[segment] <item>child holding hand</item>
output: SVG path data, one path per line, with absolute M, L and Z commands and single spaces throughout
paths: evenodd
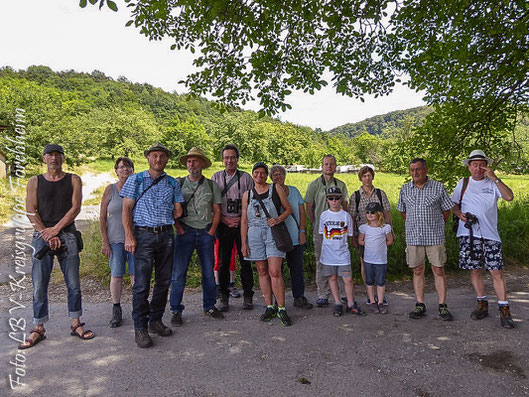
M 384 298 L 387 267 L 387 247 L 393 243 L 394 239 L 391 226 L 385 223 L 384 219 L 383 208 L 378 202 L 370 202 L 366 207 L 366 211 L 367 223 L 360 226 L 358 243 L 364 247 L 364 262 L 368 297 L 371 303 L 371 312 L 386 314 L 388 309 L 382 304 Z M 375 282 L 377 286 L 377 300 L 375 300 L 374 288 Z
M 353 233 L 353 222 L 350 214 L 342 209 L 343 193 L 336 185 L 328 189 L 326 197 L 329 208 L 321 214 L 319 228 L 319 232 L 323 237 L 320 259 L 323 269 L 322 274 L 328 277 L 329 287 L 335 303 L 334 308 L 334 316 L 341 316 L 343 313 L 343 306 L 339 296 L 338 277 L 342 277 L 347 298 L 347 312 L 359 315 L 365 315 L 365 313 L 356 303 L 353 298 L 353 285 L 349 246 L 348 245 L 348 237 L 351 237 Z

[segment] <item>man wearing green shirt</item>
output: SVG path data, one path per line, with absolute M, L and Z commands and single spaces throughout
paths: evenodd
M 180 162 L 187 167 L 189 175 L 179 181 L 185 202 L 183 206 L 183 216 L 175 222 L 176 230 L 174 263 L 171 286 L 170 304 L 173 315 L 171 323 L 176 326 L 182 326 L 182 313 L 184 309 L 182 302 L 187 276 L 187 272 L 193 252 L 196 248 L 200 262 L 202 275 L 203 307 L 204 314 L 217 319 L 225 317 L 215 306 L 216 300 L 216 286 L 213 269 L 214 265 L 214 250 L 215 232 L 220 221 L 222 200 L 220 190 L 216 182 L 206 178 L 202 174 L 202 170 L 210 166 L 211 162 L 204 154 L 202 150 L 194 147 L 185 155 L 180 158 Z
M 316 268 L 316 278 L 318 297 L 316 304 L 319 307 L 324 307 L 329 304 L 328 300 L 330 293 L 327 277 L 323 276 L 322 271 L 322 265 L 320 262 L 320 257 L 322 242 L 322 235 L 317 233 L 320 219 L 321 213 L 329 208 L 326 199 L 328 189 L 332 186 L 337 186 L 342 191 L 344 199 L 342 206 L 345 211 L 347 211 L 347 197 L 349 197 L 345 183 L 334 177 L 336 169 L 336 159 L 332 154 L 326 154 L 322 160 L 322 175 L 309 184 L 305 197 L 306 208 L 307 214 L 312 224 L 314 248 L 315 252 Z M 340 283 L 340 289 L 343 293 L 343 283 Z

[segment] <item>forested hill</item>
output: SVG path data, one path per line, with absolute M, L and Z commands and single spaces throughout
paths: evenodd
M 78 163 L 87 162 L 97 156 L 141 156 L 144 149 L 154 142 L 162 142 L 175 152 L 176 156 L 186 153 L 193 146 L 200 146 L 214 159 L 220 160 L 220 149 L 227 143 L 235 143 L 239 146 L 243 160 L 249 162 L 258 161 L 314 165 L 318 163 L 336 139 L 329 140 L 327 133 L 265 117 L 259 118 L 256 112 L 233 109 L 222 111 L 207 100 L 167 92 L 147 84 L 130 83 L 124 76 L 114 80 L 98 70 L 91 73 L 80 73 L 72 70 L 56 72 L 46 66 L 32 66 L 25 70 L 16 71 L 9 67 L 0 68 L 0 126 L 14 126 L 15 109 L 25 109 L 27 129 L 26 152 L 29 160 L 38 161 L 44 144 L 55 142 L 62 144 L 69 155 L 67 161 Z M 7 128 L 7 135 L 15 135 L 14 128 Z M 13 158 L 13 152 L 6 151 L 8 157 Z
M 433 111 L 431 107 L 423 106 L 404 110 L 393 111 L 382 115 L 378 115 L 356 123 L 348 123 L 330 130 L 329 134 L 342 134 L 348 137 L 354 137 L 366 132 L 372 135 L 378 135 L 386 138 L 391 136 L 395 131 L 404 129 L 409 126 L 417 127 L 427 115 Z

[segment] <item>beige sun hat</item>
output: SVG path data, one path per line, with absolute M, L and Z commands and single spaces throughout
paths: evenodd
M 491 165 L 493 163 L 493 159 L 487 157 L 483 151 L 481 150 L 475 150 L 470 153 L 470 154 L 468 158 L 462 161 L 463 165 L 468 166 L 471 161 L 476 160 L 482 160 L 487 162 L 487 165 Z
M 201 149 L 196 147 L 192 147 L 187 154 L 180 157 L 180 163 L 185 166 L 186 166 L 187 160 L 189 157 L 196 157 L 200 158 L 204 161 L 205 165 L 204 168 L 206 168 L 210 167 L 212 163 L 209 159 L 204 153 L 205 152 Z

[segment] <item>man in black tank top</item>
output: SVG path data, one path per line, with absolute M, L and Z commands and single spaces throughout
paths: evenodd
M 49 144 L 44 148 L 43 159 L 47 166 L 47 170 L 44 174 L 32 177 L 28 182 L 27 187 L 26 210 L 29 218 L 35 229 L 33 235 L 32 246 L 34 250 L 32 269 L 33 293 L 33 321 L 35 325 L 25 342 L 19 344 L 19 349 L 25 349 L 33 346 L 46 338 L 44 324 L 49 319 L 47 291 L 54 259 L 56 255 L 64 276 L 68 292 L 68 309 L 71 320 L 71 335 L 88 340 L 95 336 L 93 332 L 84 328 L 84 324 L 79 320 L 82 313 L 79 268 L 80 262 L 74 220 L 81 210 L 82 192 L 82 183 L 80 177 L 74 174 L 65 173 L 62 168 L 65 157 L 63 148 L 59 145 Z M 49 251 L 45 252 L 48 247 Z

